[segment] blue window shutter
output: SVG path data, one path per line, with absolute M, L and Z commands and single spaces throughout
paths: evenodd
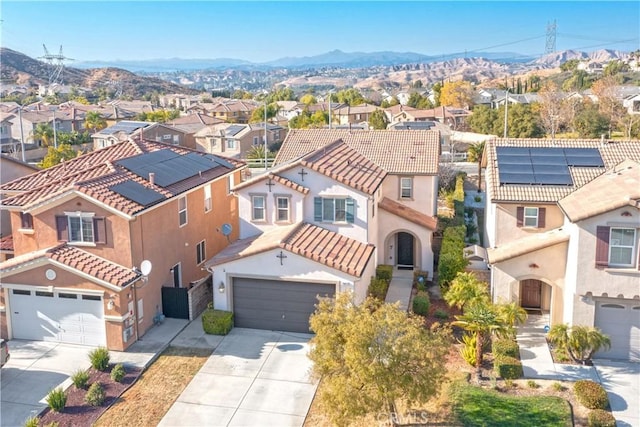
M 314 221 L 319 222 L 323 221 L 322 220 L 322 198 L 318 197 L 314 197 Z
M 355 200 L 351 198 L 347 198 L 346 201 L 346 218 L 348 223 L 352 223 L 354 222 L 356 206 L 355 205 Z

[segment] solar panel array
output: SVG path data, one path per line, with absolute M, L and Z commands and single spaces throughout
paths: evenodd
M 130 134 L 138 129 L 143 128 L 150 125 L 150 122 L 127 121 L 121 121 L 110 127 L 103 129 L 98 133 L 105 134 L 110 134 L 108 135 L 114 134 L 118 132 L 122 132 Z
M 117 164 L 124 167 L 133 173 L 145 179 L 149 180 L 149 173 L 154 173 L 155 177 L 155 183 L 162 187 L 167 187 L 181 181 L 192 177 L 202 172 L 208 171 L 219 166 L 223 162 L 218 162 L 216 158 L 210 155 L 201 155 L 193 152 L 183 155 L 177 153 L 169 149 L 164 149 L 135 156 L 120 160 Z
M 569 167 L 605 167 L 598 148 L 574 148 L 546 147 L 542 148 L 534 147 L 497 147 L 496 150 L 500 184 L 545 185 L 561 185 L 572 186 L 573 182 L 570 172 Z
M 165 199 L 165 196 L 152 189 L 146 187 L 134 181 L 126 181 L 108 188 L 115 192 L 130 200 L 139 204 L 145 207 L 147 207 Z

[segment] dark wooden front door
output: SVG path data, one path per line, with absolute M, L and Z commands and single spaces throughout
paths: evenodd
M 531 279 L 521 281 L 521 307 L 528 308 L 541 308 L 541 296 L 542 284 L 539 280 Z
M 400 267 L 414 267 L 414 239 L 412 235 L 408 233 L 402 232 L 397 233 L 397 265 Z

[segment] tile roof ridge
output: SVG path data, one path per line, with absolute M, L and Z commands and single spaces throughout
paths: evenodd
M 52 254 L 53 254 L 63 248 L 69 246 L 67 243 L 68 242 L 64 242 L 46 249 L 44 252 L 48 258 L 50 258 Z
M 339 139 L 324 145 L 315 150 L 300 157 L 300 160 L 311 162 L 318 160 L 313 158 L 320 154 L 322 154 L 321 158 L 329 152 L 331 152 L 337 148 L 343 145 L 347 147 L 351 150 L 357 151 L 350 147 L 349 147 L 347 143 L 340 137 Z
M 313 225 L 304 221 L 300 221 L 300 222 L 294 225 L 291 229 L 281 240 L 278 246 L 283 249 L 287 249 L 287 246 L 290 245 L 290 240 L 295 237 L 298 233 L 309 226 L 313 227 Z

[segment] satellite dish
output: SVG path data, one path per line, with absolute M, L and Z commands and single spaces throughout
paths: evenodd
M 150 261 L 148 260 L 144 260 L 141 264 L 140 270 L 142 274 L 142 275 L 147 276 L 149 275 L 152 269 L 152 265 Z
M 225 236 L 229 236 L 231 233 L 233 229 L 231 225 L 231 224 L 226 223 L 222 225 L 221 230 L 223 235 Z

